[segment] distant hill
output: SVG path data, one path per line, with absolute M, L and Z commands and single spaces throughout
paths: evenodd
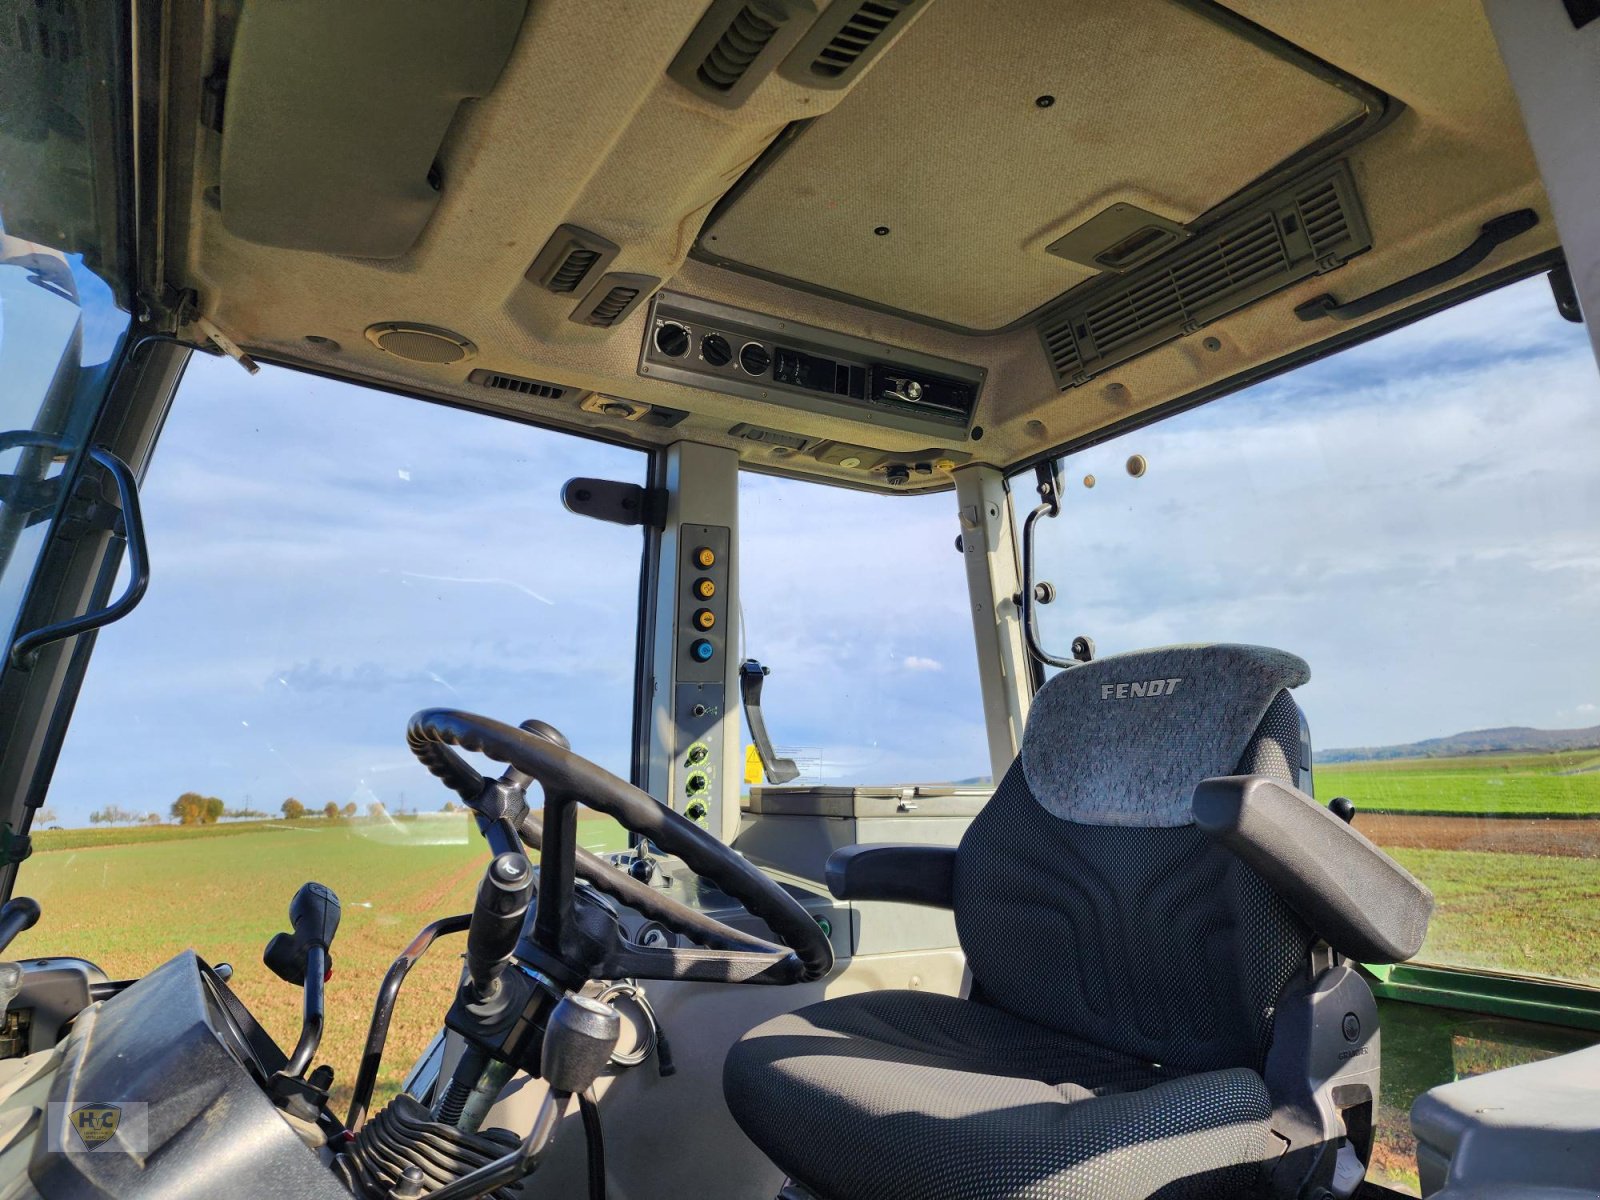
M 1447 757 L 1484 753 L 1535 752 L 1600 748 L 1600 725 L 1581 729 L 1561 730 L 1544 730 L 1527 727 L 1508 727 L 1473 731 L 1406 744 L 1375 747 L 1341 748 L 1315 752 L 1313 760 L 1318 763 L 1331 763 L 1412 758 Z

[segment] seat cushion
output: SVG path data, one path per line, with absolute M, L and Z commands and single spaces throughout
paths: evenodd
M 1261 1076 L 1245 1067 L 1186 1074 L 1107 1051 L 979 1002 L 911 991 L 866 993 L 827 1001 L 758 1025 L 735 1046 L 725 1064 L 724 1089 L 735 1120 L 781 1169 L 826 1200 L 1130 1200 L 1249 1196 L 1261 1181 L 1260 1163 L 1270 1154 L 1269 1101 Z

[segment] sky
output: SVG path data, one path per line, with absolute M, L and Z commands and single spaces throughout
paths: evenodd
M 560 485 L 575 474 L 643 481 L 645 457 L 632 451 L 282 370 L 248 376 L 231 361 L 196 355 L 187 371 L 143 486 L 153 580 L 139 609 L 101 633 L 47 800 L 61 824 L 81 824 L 102 805 L 162 813 L 188 789 L 274 813 L 285 799 L 435 810 L 449 797 L 405 751 L 404 723 L 420 707 L 450 705 L 514 721 L 536 715 L 566 732 L 578 752 L 627 774 L 640 532 L 576 517 L 560 507 Z M 1048 642 L 1087 632 L 1103 653 L 1180 641 L 1237 640 L 1277 645 L 1308 658 L 1314 679 L 1301 693 L 1317 746 L 1379 745 L 1501 724 L 1565 727 L 1600 724 L 1600 640 L 1591 636 L 1600 588 L 1600 382 L 1582 330 L 1557 318 L 1543 279 L 1534 279 L 1267 384 L 1067 459 L 1067 511 L 1041 533 L 1042 572 L 1060 596 L 1042 615 Z M 801 761 L 804 782 L 931 783 L 989 774 L 953 494 L 888 498 L 746 474 L 741 484 L 743 651 L 771 667 L 763 704 L 774 742 Z M 1122 470 L 1134 451 L 1150 462 L 1140 480 Z M 1031 480 L 1018 480 L 1019 513 L 1032 501 Z
M 1312 681 L 1297 693 L 1317 748 L 1378 746 L 1504 725 L 1564 728 L 1600 726 L 1600 470 L 1600 379 L 1584 328 L 1558 318 L 1546 280 L 1538 276 L 1222 400 L 1066 458 L 1064 515 L 1041 526 L 1040 576 L 1056 583 L 1061 598 L 1042 612 L 1047 645 L 1061 652 L 1077 632 L 1094 636 L 1100 653 L 1181 642 L 1238 641 L 1278 646 L 1307 659 Z M 1145 476 L 1130 477 L 1125 462 L 1137 452 L 1149 462 Z M 1019 511 L 1035 500 L 1018 484 Z

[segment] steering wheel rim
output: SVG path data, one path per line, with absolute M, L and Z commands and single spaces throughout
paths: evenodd
M 787 891 L 704 829 L 637 788 L 553 740 L 550 727 L 520 728 L 472 713 L 436 708 L 415 713 L 408 725 L 407 744 L 429 770 L 476 810 L 487 781 L 451 748 L 479 752 L 539 782 L 546 796 L 543 817 L 528 810 L 510 815 L 521 841 L 540 852 L 540 903 L 535 913 L 534 940 L 546 953 L 561 955 L 561 940 L 571 932 L 574 876 L 691 940 L 695 947 L 644 947 L 625 942 L 592 967 L 610 977 L 689 979 L 726 982 L 799 983 L 823 978 L 833 966 L 833 950 L 826 932 Z M 569 825 L 579 804 L 612 817 L 623 827 L 682 859 L 692 871 L 716 885 L 771 928 L 783 945 L 741 932 L 648 886 L 579 847 L 569 829 L 549 838 L 546 824 L 551 818 Z

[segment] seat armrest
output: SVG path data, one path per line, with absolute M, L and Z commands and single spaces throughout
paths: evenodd
M 942 908 L 953 908 L 953 884 L 956 847 L 913 844 L 858 844 L 837 849 L 828 858 L 825 870 L 826 882 L 834 898 L 845 900 L 886 900 Z
M 1212 778 L 1198 784 L 1192 801 L 1196 826 L 1250 865 L 1304 922 L 1338 952 L 1363 963 L 1392 963 L 1407 960 L 1420 951 L 1434 904 L 1433 893 L 1356 829 L 1300 791 L 1262 775 Z

